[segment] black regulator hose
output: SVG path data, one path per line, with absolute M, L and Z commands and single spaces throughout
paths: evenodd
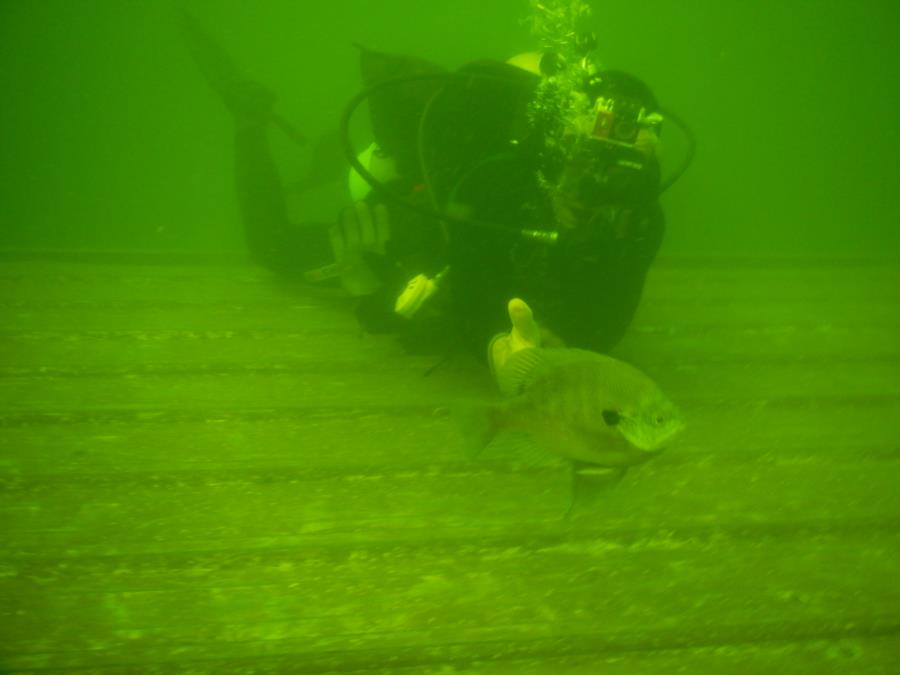
M 380 91 L 393 86 L 425 81 L 454 81 L 477 77 L 506 81 L 502 76 L 472 73 L 429 73 L 403 76 L 383 81 L 364 89 L 351 98 L 345 107 L 340 120 L 339 135 L 345 156 L 354 171 L 368 183 L 374 191 L 389 201 L 419 215 L 440 221 L 519 236 L 526 239 L 539 240 L 551 243 L 557 241 L 558 233 L 544 230 L 524 230 L 464 216 L 458 216 L 411 202 L 407 197 L 396 192 L 369 172 L 359 160 L 350 137 L 350 125 L 354 114 L 361 104 Z M 685 136 L 688 142 L 688 149 L 684 158 L 673 173 L 661 185 L 659 191 L 660 195 L 677 181 L 687 169 L 693 160 L 696 145 L 694 135 L 680 118 L 668 111 L 662 110 L 665 119 L 671 120 Z
M 687 141 L 687 149 L 681 162 L 672 173 L 661 183 L 658 194 L 661 195 L 680 179 L 692 163 L 695 155 L 696 147 L 696 139 L 689 126 L 686 125 L 682 119 L 670 111 L 665 109 L 661 109 L 661 113 L 666 121 L 671 121 L 681 132 Z
M 521 230 L 468 217 L 457 216 L 411 202 L 406 196 L 399 194 L 374 176 L 367 169 L 359 160 L 350 138 L 350 125 L 353 115 L 359 106 L 373 95 L 383 89 L 393 86 L 423 81 L 455 81 L 470 76 L 453 73 L 430 73 L 399 77 L 383 81 L 359 92 L 346 105 L 340 121 L 339 135 L 345 156 L 351 166 L 371 187 L 374 191 L 389 201 L 417 214 L 436 220 L 512 234 L 521 234 Z

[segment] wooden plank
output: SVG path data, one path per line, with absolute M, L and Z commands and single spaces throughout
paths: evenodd
M 317 315 L 333 316 L 337 320 L 354 305 L 344 297 L 320 298 L 304 289 L 281 293 L 277 289 L 262 287 L 258 290 L 265 297 L 241 299 L 226 297 L 216 300 L 201 297 L 194 301 L 179 299 L 123 297 L 119 300 L 77 301 L 46 301 L 39 298 L 0 298 L 0 309 L 4 317 L 4 328 L 28 332 L 45 330 L 108 331 L 130 327 L 146 330 L 182 326 L 187 330 L 212 332 L 233 329 L 235 325 L 257 326 L 261 329 L 291 330 L 302 329 L 308 318 Z M 897 326 L 896 310 L 900 299 L 847 294 L 834 297 L 758 300 L 664 297 L 655 289 L 647 287 L 634 325 L 654 322 L 673 327 L 748 325 L 763 328 L 773 324 L 819 324 L 836 323 L 886 325 Z
M 90 663 L 90 672 L 102 675 L 207 675 L 261 675 L 290 673 L 316 673 L 320 675 L 354 672 L 400 672 L 406 675 L 433 675 L 437 673 L 477 673 L 481 675 L 545 675 L 550 672 L 570 675 L 669 675 L 676 672 L 746 675 L 775 672 L 785 675 L 848 675 L 893 675 L 900 642 L 897 638 L 852 638 L 781 641 L 674 648 L 663 650 L 633 648 L 603 651 L 567 657 L 541 657 L 540 646 L 532 650 L 532 658 L 507 658 L 504 644 L 496 643 L 473 648 L 464 645 L 444 646 L 435 649 L 379 651 L 349 655 L 333 651 L 312 656 L 270 651 L 264 656 L 262 646 L 254 645 L 257 656 L 224 658 L 214 653 L 203 659 L 200 654 L 177 661 L 134 664 L 135 656 L 130 653 L 109 666 L 99 667 L 85 654 L 54 654 L 55 661 L 70 663 L 74 669 Z M 48 662 L 46 657 L 38 655 L 11 659 L 9 673 L 34 672 Z
M 0 330 L 0 345 L 49 346 L 62 338 L 83 343 L 101 341 L 154 341 L 175 343 L 193 338 L 216 342 L 267 337 L 317 340 L 324 334 L 360 336 L 359 327 L 345 302 L 323 304 L 298 296 L 274 298 L 264 304 L 150 304 L 146 307 L 135 301 L 65 305 L 0 306 L 4 320 Z M 647 295 L 626 337 L 647 336 L 654 346 L 667 343 L 669 338 L 681 339 L 700 338 L 712 332 L 719 339 L 707 341 L 713 349 L 722 338 L 739 347 L 743 338 L 768 344 L 780 352 L 794 344 L 803 346 L 843 339 L 843 346 L 854 349 L 854 338 L 867 340 L 880 331 L 895 333 L 900 324 L 900 301 L 850 298 L 842 305 L 831 299 L 748 304 L 744 303 L 685 302 L 660 299 Z
M 380 356 L 404 357 L 391 337 L 362 335 L 346 317 L 342 329 L 329 319 L 307 317 L 294 326 L 276 330 L 239 326 L 213 331 L 158 329 L 147 330 L 6 332 L 0 335 L 0 375 L 40 375 L 44 373 L 72 373 L 163 372 L 192 365 L 195 369 L 231 371 L 239 367 L 264 367 L 299 368 L 312 363 L 357 364 L 361 369 Z M 669 363 L 713 363 L 725 361 L 802 360 L 832 363 L 866 361 L 900 361 L 900 342 L 896 338 L 900 326 L 845 324 L 804 325 L 790 324 L 680 327 L 637 324 L 613 353 L 622 359 L 646 364 Z M 396 368 L 420 364 L 422 359 L 397 358 Z
M 528 468 L 502 462 L 442 462 L 415 468 L 375 467 L 306 467 L 301 456 L 312 448 L 298 448 L 295 463 L 263 469 L 211 467 L 201 470 L 128 473 L 95 471 L 83 474 L 22 476 L 14 472 L 4 474 L 0 510 L 6 536 L 1 548 L 6 551 L 35 546 L 77 550 L 174 550 L 210 546 L 212 542 L 242 543 L 289 540 L 312 533 L 322 536 L 363 529 L 373 541 L 398 537 L 444 536 L 447 531 L 533 522 L 565 528 L 571 524 L 563 519 L 570 497 L 570 478 L 565 466 Z M 832 519 L 838 525 L 845 519 L 900 519 L 900 493 L 896 489 L 900 453 L 882 453 L 784 457 L 775 453 L 746 457 L 710 454 L 701 459 L 664 455 L 632 472 L 593 509 L 580 515 L 584 519 L 601 518 L 609 527 L 686 527 Z
M 278 369 L 228 373 L 204 372 L 181 374 L 130 373 L 110 377 L 87 375 L 80 377 L 53 376 L 0 379 L 0 404 L 9 414 L 33 411 L 57 412 L 141 408 L 150 410 L 231 409 L 279 408 L 284 406 L 319 407 L 410 406 L 439 407 L 458 402 L 461 398 L 487 394 L 491 390 L 483 372 L 481 386 L 472 390 L 479 381 L 440 375 L 422 378 L 424 361 L 401 369 L 393 360 L 371 363 L 364 372 L 339 372 L 326 362 L 318 366 L 313 363 L 295 370 Z M 647 371 L 676 402 L 688 409 L 692 402 L 737 402 L 754 400 L 776 405 L 779 399 L 854 398 L 875 395 L 893 397 L 900 396 L 900 361 L 874 361 L 826 364 L 813 361 L 775 360 L 768 362 L 693 364 L 658 364 Z
M 404 359 L 398 345 L 386 336 L 361 336 L 356 328 L 340 331 L 333 326 L 328 330 L 274 333 L 269 331 L 225 331 L 219 332 L 169 331 L 122 331 L 91 333 L 43 332 L 0 336 L 0 374 L 13 377 L 41 376 L 46 374 L 73 375 L 164 375 L 168 373 L 219 373 L 274 370 L 288 373 L 305 370 L 325 371 L 355 367 L 363 371 L 382 364 L 386 356 L 393 359 L 392 366 L 400 371 L 418 367 L 423 372 L 426 362 L 421 359 Z M 427 363 L 432 365 L 438 358 L 431 358 Z
M 835 260 L 731 263 L 727 260 L 710 258 L 701 260 L 660 259 L 649 270 L 647 292 L 668 298 L 753 300 L 776 301 L 780 299 L 862 297 L 900 299 L 900 265 L 895 261 L 864 261 L 841 263 Z M 270 273 L 253 266 L 230 265 L 201 267 L 170 265 L 87 265 L 75 263 L 1 262 L 0 267 L 0 298 L 17 300 L 38 296 L 43 300 L 101 301 L 108 298 L 169 300 L 175 298 L 198 301 L 214 297 L 228 299 L 271 297 L 275 281 Z
M 7 280 L 0 297 L 5 299 L 5 329 L 0 335 L 0 364 L 6 372 L 21 373 L 30 368 L 121 367 L 137 360 L 147 365 L 195 363 L 212 349 L 212 365 L 296 363 L 303 355 L 351 360 L 372 358 L 372 341 L 358 341 L 358 330 L 345 300 L 307 290 L 297 297 L 276 288 L 268 276 L 250 268 L 227 268 L 218 275 L 180 268 L 114 268 L 42 272 L 26 266 Z M 843 360 L 897 359 L 900 348 L 894 337 L 900 324 L 900 292 L 895 291 L 900 275 L 894 267 L 871 266 L 839 271 L 849 278 L 839 285 L 830 282 L 831 269 L 705 270 L 703 275 L 664 268 L 652 272 L 643 304 L 619 355 L 643 363 L 677 360 L 754 359 L 772 355 Z M 103 297 L 108 292 L 118 293 L 116 298 Z
M 270 309 L 262 310 L 255 305 L 211 304 L 164 305 L 139 309 L 141 300 L 127 296 L 117 305 L 98 303 L 58 311 L 39 307 L 6 313 L 6 330 L 0 334 L 0 363 L 6 372 L 16 373 L 38 368 L 114 368 L 138 361 L 146 365 L 197 363 L 203 353 L 213 360 L 208 366 L 259 363 L 288 365 L 307 358 L 368 359 L 385 344 L 383 340 L 361 340 L 354 320 L 341 303 L 335 305 L 280 295 L 259 281 L 257 291 L 265 296 Z M 652 287 L 619 354 L 628 359 L 649 363 L 678 359 L 682 361 L 771 358 L 829 358 L 837 360 L 898 359 L 897 328 L 900 324 L 900 301 L 890 297 L 877 301 L 865 296 L 849 296 L 843 307 L 830 294 L 815 301 L 717 302 L 705 296 L 687 304 L 656 298 Z
M 228 331 L 236 326 L 281 327 L 302 331 L 313 330 L 316 316 L 326 316 L 336 321 L 349 302 L 330 292 L 298 291 L 276 286 L 268 275 L 252 268 L 226 268 L 217 274 L 185 268 L 78 267 L 62 268 L 21 267 L 15 275 L 4 265 L 0 265 L 0 302 L 10 328 L 33 332 L 52 328 L 81 331 L 90 326 L 101 332 L 130 327 L 143 332 L 178 325 L 194 331 Z M 825 333 L 830 326 L 899 325 L 900 275 L 897 267 L 865 266 L 841 270 L 837 279 L 833 269 L 775 269 L 703 270 L 703 275 L 681 269 L 656 268 L 651 272 L 636 325 L 671 327 L 747 325 L 760 329 L 782 326 L 785 330 L 807 327 Z
M 433 675 L 437 673 L 477 673 L 481 675 L 544 675 L 548 673 L 565 673 L 569 675 L 594 675 L 599 672 L 615 675 L 669 675 L 674 672 L 725 673 L 736 675 L 755 675 L 766 672 L 777 672 L 786 675 L 847 675 L 893 675 L 898 642 L 891 638 L 816 640 L 755 645 L 735 645 L 648 651 L 638 649 L 559 658 L 536 656 L 530 659 L 504 659 L 504 645 L 499 644 L 468 650 L 464 647 L 425 649 L 415 652 L 400 650 L 387 653 L 374 650 L 366 655 L 344 655 L 337 652 L 323 653 L 312 657 L 289 654 L 221 659 L 213 655 L 200 661 L 184 658 L 177 662 L 132 665 L 134 657 L 129 655 L 109 667 L 101 667 L 77 656 L 69 657 L 74 669 L 90 663 L 90 672 L 102 675 L 215 675 L 226 672 L 232 675 L 261 675 L 286 673 L 315 673 L 319 675 L 333 675 L 350 672 L 399 673 L 406 675 Z M 40 657 L 15 658 L 12 663 L 26 672 L 33 672 L 47 660 Z M 20 673 L 18 669 L 6 672 Z
M 346 300 L 327 303 L 299 295 L 287 297 L 275 296 L 265 302 L 244 303 L 204 303 L 159 300 L 145 303 L 127 300 L 120 303 L 77 302 L 73 303 L 25 303 L 0 306 L 4 319 L 0 339 L 51 340 L 64 333 L 96 339 L 105 335 L 120 340 L 136 334 L 159 334 L 161 339 L 167 336 L 198 334 L 214 339 L 255 335 L 277 335 L 283 333 L 300 337 L 313 337 L 326 333 L 338 334 L 343 330 L 357 335 L 361 332 Z
M 633 650 L 615 653 L 596 653 L 586 656 L 505 661 L 500 659 L 480 661 L 463 658 L 453 664 L 437 664 L 402 671 L 411 675 L 433 673 L 443 665 L 448 673 L 454 666 L 484 675 L 545 675 L 549 673 L 564 673 L 568 675 L 669 675 L 673 673 L 727 673 L 731 675 L 756 675 L 773 671 L 782 675 L 845 675 L 851 672 L 858 675 L 889 675 L 900 651 L 900 638 L 887 637 L 867 639 L 812 640 L 800 642 L 779 641 L 770 643 L 744 644 L 733 642 L 723 645 L 656 650 Z
M 900 342 L 895 338 L 900 332 L 900 322 L 895 326 L 861 324 L 849 322 L 838 324 L 805 325 L 794 323 L 759 325 L 701 325 L 693 326 L 656 324 L 652 325 L 636 324 L 613 352 L 618 358 L 646 365 L 665 363 L 700 363 L 772 361 L 776 359 L 814 361 L 826 368 L 838 363 L 872 361 L 900 361 Z
M 770 299 L 748 300 L 726 297 L 717 299 L 702 296 L 695 298 L 675 298 L 660 296 L 656 289 L 648 288 L 636 313 L 633 326 L 648 324 L 664 328 L 676 328 L 694 329 L 705 326 L 722 329 L 733 325 L 760 328 L 775 326 L 823 327 L 846 325 L 853 326 L 868 325 L 896 327 L 898 323 L 897 310 L 900 300 L 890 297 L 869 297 L 864 294 L 846 294 L 835 297 L 796 298 L 788 299 L 777 297 Z
M 757 302 L 776 303 L 785 300 L 843 298 L 853 297 L 874 300 L 887 299 L 900 300 L 900 264 L 897 260 L 880 262 L 841 263 L 837 261 L 785 261 L 779 264 L 749 261 L 745 264 L 731 264 L 727 259 L 719 260 L 710 259 L 693 261 L 673 259 L 662 259 L 652 266 L 648 274 L 647 291 L 662 298 L 678 298 L 700 302 L 707 300 L 749 304 Z
M 39 248 L 29 247 L 28 249 L 14 248 L 0 248 L 0 263 L 7 265 L 30 266 L 71 266 L 75 264 L 82 267 L 87 265 L 102 266 L 115 265 L 119 267 L 126 265 L 140 266 L 187 267 L 201 268 L 246 267 L 251 264 L 247 250 L 222 249 L 186 250 L 175 249 L 93 248 L 88 249 L 76 248 Z
M 620 537 L 547 538 L 456 546 L 391 546 L 383 548 L 292 549 L 189 553 L 179 557 L 112 556 L 23 560 L 7 596 L 16 613 L 7 626 L 6 650 L 43 659 L 43 667 L 67 667 L 89 651 L 92 664 L 157 663 L 184 659 L 266 656 L 290 653 L 312 661 L 339 650 L 342 662 L 372 667 L 392 653 L 405 655 L 402 661 L 415 666 L 417 652 L 464 649 L 470 658 L 553 657 L 772 641 L 894 635 L 899 629 L 900 590 L 895 583 L 898 538 L 860 530 L 837 537 L 824 534 L 786 539 L 756 534 L 749 539 L 634 533 Z M 79 615 L 78 624 L 58 619 Z M 186 645 L 172 655 L 170 644 Z
M 301 465 L 312 471 L 402 470 L 459 462 L 462 440 L 454 417 L 443 414 L 434 415 L 428 408 L 303 408 L 286 406 L 272 409 L 106 410 L 52 413 L 32 412 L 0 416 L 0 471 L 24 477 L 30 476 L 120 472 L 126 474 L 145 472 L 199 470 L 216 468 L 255 469 Z M 696 462 L 710 455 L 747 459 L 773 455 L 787 459 L 827 455 L 860 458 L 890 456 L 899 450 L 892 420 L 900 418 L 900 398 L 869 397 L 858 399 L 822 399 L 704 403 L 688 407 L 688 428 L 666 453 L 666 461 Z M 319 451 L 298 456 L 298 448 L 315 447 Z
M 480 672 L 630 672 L 890 672 L 900 630 L 896 566 L 900 543 L 898 348 L 898 266 L 752 263 L 736 267 L 656 266 L 637 323 L 619 352 L 649 369 L 686 411 L 690 427 L 666 453 L 633 471 L 588 514 L 562 521 L 571 486 L 565 468 L 466 462 L 447 404 L 492 390 L 482 368 L 454 364 L 422 378 L 435 359 L 406 359 L 388 339 L 360 339 L 344 304 L 327 294 L 297 297 L 251 268 L 131 268 L 124 266 L 0 265 L 0 307 L 11 319 L 0 334 L 0 520 L 5 534 L 0 551 L 1 666 L 7 670 L 85 668 L 98 672 L 314 672 L 404 668 L 407 672 L 476 669 Z
M 251 271 L 230 273 L 227 278 L 216 278 L 203 271 L 185 272 L 182 277 L 158 276 L 156 270 L 148 271 L 147 276 L 134 277 L 134 270 L 123 269 L 115 279 L 50 275 L 23 276 L 14 283 L 4 280 L 0 264 L 0 305 L 12 320 L 21 319 L 26 330 L 38 318 L 35 312 L 45 312 L 49 320 L 57 316 L 68 326 L 77 313 L 130 312 L 151 318 L 153 312 L 167 311 L 179 316 L 194 308 L 205 308 L 212 318 L 262 315 L 283 312 L 324 311 L 352 306 L 352 301 L 334 291 L 299 286 L 279 285 L 271 277 Z M 684 314 L 718 320 L 741 311 L 760 317 L 771 311 L 778 313 L 786 307 L 813 308 L 808 317 L 833 315 L 839 317 L 848 312 L 877 310 L 900 303 L 900 294 L 895 285 L 900 279 L 900 270 L 855 270 L 844 283 L 836 284 L 826 279 L 811 280 L 803 273 L 796 272 L 791 276 L 774 278 L 763 274 L 745 273 L 735 279 L 723 278 L 706 270 L 668 275 L 650 272 L 639 314 L 664 312 L 670 307 Z M 202 316 L 187 316 L 188 320 L 205 320 Z
M 87 264 L 76 262 L 32 261 L 14 262 L 0 260 L 0 297 L 6 301 L 21 302 L 37 301 L 42 303 L 63 302 L 100 303 L 112 297 L 141 302 L 148 301 L 161 304 L 172 303 L 198 303 L 205 296 L 238 301 L 242 298 L 269 299 L 279 294 L 277 289 L 297 287 L 296 283 L 282 278 L 258 266 L 248 263 L 199 265 L 131 264 L 127 263 Z

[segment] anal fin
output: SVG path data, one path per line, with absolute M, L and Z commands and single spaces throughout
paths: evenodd
M 601 498 L 620 482 L 627 472 L 627 467 L 605 467 L 594 464 L 575 461 L 572 466 L 572 491 L 570 505 L 564 517 L 568 519 L 583 515 L 593 509 Z

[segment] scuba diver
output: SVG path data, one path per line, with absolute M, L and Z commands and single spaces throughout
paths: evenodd
M 302 142 L 295 130 L 274 112 L 274 95 L 241 75 L 218 46 L 186 12 L 183 25 L 192 53 L 235 120 L 235 166 L 241 216 L 252 258 L 269 269 L 315 284 L 340 284 L 358 300 L 357 317 L 368 332 L 396 332 L 405 346 L 415 353 L 446 353 L 463 344 L 486 357 L 493 371 L 515 352 L 526 347 L 568 346 L 606 353 L 622 337 L 638 305 L 648 269 L 661 244 L 666 225 L 658 197 L 686 168 L 689 156 L 670 179 L 662 180 L 657 151 L 664 114 L 649 87 L 628 73 L 598 69 L 590 61 L 588 40 L 574 54 L 526 53 L 505 61 L 477 61 L 453 73 L 421 60 L 359 48 L 364 90 L 347 105 L 338 138 L 350 167 L 349 185 L 352 201 L 333 223 L 290 223 L 282 181 L 269 150 L 267 133 L 274 124 Z M 351 147 L 348 131 L 353 112 L 366 101 L 375 142 L 361 152 Z M 321 143 L 305 185 L 334 178 L 316 158 L 340 167 L 325 156 L 338 153 Z

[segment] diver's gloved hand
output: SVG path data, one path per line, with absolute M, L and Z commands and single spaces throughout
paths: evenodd
M 367 263 L 365 257 L 370 254 L 385 255 L 385 245 L 390 238 L 390 222 L 386 207 L 382 204 L 377 204 L 373 207 L 362 200 L 346 208 L 341 214 L 338 224 L 332 227 L 329 232 L 331 244 L 342 285 L 352 295 L 357 296 L 368 295 L 378 290 L 382 282 Z
M 522 349 L 549 346 L 555 347 L 563 345 L 562 341 L 554 334 L 541 326 L 535 321 L 531 308 L 520 298 L 514 298 L 509 301 L 507 308 L 512 327 L 508 334 L 500 334 L 494 337 L 489 344 L 488 357 L 491 372 L 495 375 L 500 370 L 511 355 Z
M 244 126 L 262 126 L 268 123 L 272 118 L 273 107 L 277 97 L 271 90 L 257 82 L 249 80 L 234 80 L 221 87 L 221 94 L 226 105 L 238 124 Z

